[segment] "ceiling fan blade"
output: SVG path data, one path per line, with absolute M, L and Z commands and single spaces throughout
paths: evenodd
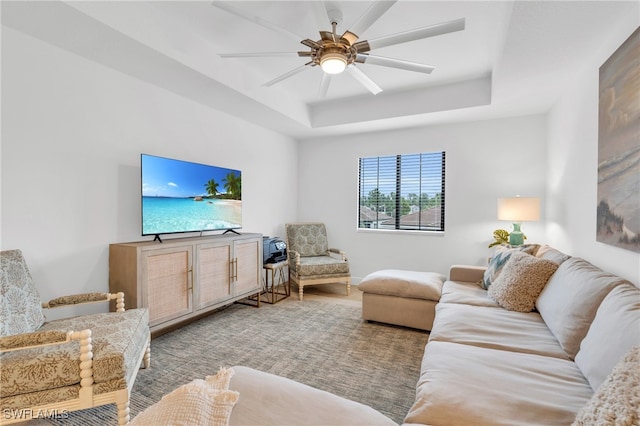
M 352 64 L 348 66 L 346 70 L 349 74 L 351 76 L 366 88 L 373 94 L 375 95 L 383 91 L 382 89 L 362 71 Z
M 225 58 L 241 58 L 262 57 L 270 57 L 293 56 L 299 56 L 297 52 L 253 52 L 251 53 L 223 53 L 219 54 L 220 57 Z
M 301 72 L 309 68 L 306 63 L 305 64 L 289 71 L 287 73 L 283 74 L 280 76 L 263 84 L 264 86 L 269 87 L 292 76 Z
M 324 72 L 323 71 L 319 91 L 319 96 L 320 98 L 324 98 L 326 96 L 331 80 L 332 75 Z
M 310 3 L 313 9 L 313 14 L 317 28 L 323 28 L 327 25 L 328 17 L 327 10 L 327 6 L 326 2 L 322 1 L 314 1 Z
M 314 48 L 318 49 L 322 47 L 322 45 L 318 43 L 317 42 L 307 38 L 308 39 L 303 39 L 300 43 L 310 48 Z
M 465 17 L 460 19 L 433 25 L 391 35 L 380 37 L 376 39 L 368 40 L 356 43 L 355 47 L 357 48 L 358 52 L 366 52 L 370 50 L 393 45 L 440 35 L 463 30 L 465 29 Z
M 430 74 L 436 67 L 428 65 L 408 61 L 383 57 L 366 54 L 357 54 L 355 62 L 363 63 L 388 67 Z
M 290 31 L 268 21 L 258 16 L 252 14 L 232 5 L 230 1 L 226 1 L 214 0 L 212 3 L 213 6 L 261 26 L 286 36 L 291 38 L 298 42 L 304 38 Z
M 351 44 L 355 43 L 362 34 L 386 12 L 389 8 L 395 4 L 396 0 L 383 0 L 379 1 L 376 1 L 370 5 L 368 9 L 358 19 L 342 36 L 344 38 Z

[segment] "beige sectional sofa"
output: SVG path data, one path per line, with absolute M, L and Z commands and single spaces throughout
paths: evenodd
M 505 309 L 490 296 L 491 292 L 481 287 L 486 268 L 455 266 L 451 267 L 449 280 L 444 283 L 429 340 L 425 348 L 415 402 L 404 420 L 408 424 L 455 425 L 534 425 L 607 424 L 639 424 L 640 420 L 640 365 L 636 346 L 640 344 L 640 290 L 624 279 L 605 272 L 580 258 L 567 256 L 549 247 L 542 247 L 537 257 L 561 263 L 535 301 L 535 311 L 519 312 Z M 619 362 L 615 375 L 611 373 Z

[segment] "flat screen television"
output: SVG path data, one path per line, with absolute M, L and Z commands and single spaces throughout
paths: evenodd
M 141 172 L 142 236 L 155 235 L 158 240 L 160 235 L 167 234 L 223 230 L 229 231 L 242 228 L 241 172 L 237 170 L 145 154 L 141 154 Z

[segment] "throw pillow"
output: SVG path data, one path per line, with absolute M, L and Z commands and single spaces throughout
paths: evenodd
M 229 384 L 231 379 L 235 373 L 234 368 L 229 368 L 221 367 L 216 375 L 212 376 L 206 376 L 205 380 L 213 389 L 224 390 L 229 389 Z
M 536 300 L 546 284 L 558 267 L 557 263 L 544 259 L 538 258 L 524 252 L 513 252 L 505 264 L 499 276 L 489 288 L 488 293 L 497 303 L 508 310 L 522 312 L 531 312 L 535 305 Z
M 484 289 L 488 289 L 499 275 L 503 267 L 510 257 L 513 252 L 521 251 L 533 255 L 535 255 L 540 246 L 537 244 L 528 244 L 519 246 L 501 245 L 496 248 L 494 254 L 491 258 L 487 269 L 484 274 L 481 284 Z
M 637 391 L 640 387 L 640 346 L 634 346 L 622 359 L 584 407 L 578 413 L 572 426 L 601 425 L 640 425 L 640 392 Z
M 146 409 L 132 420 L 129 424 L 134 426 L 159 425 L 179 425 L 183 426 L 198 425 L 227 426 L 233 409 L 239 398 L 239 392 L 221 388 L 218 386 L 228 386 L 228 380 L 233 374 L 233 369 L 224 369 L 223 375 L 208 376 L 206 380 L 198 379 L 181 386 L 165 396 L 160 401 Z

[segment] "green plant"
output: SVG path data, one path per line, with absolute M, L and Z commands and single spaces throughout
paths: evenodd
M 503 229 L 496 229 L 493 233 L 493 237 L 495 241 L 491 243 L 488 247 L 490 248 L 495 246 L 498 245 L 505 244 L 509 244 L 509 237 L 510 233 L 507 231 Z M 523 237 L 526 241 L 526 235 L 523 235 Z
M 491 243 L 488 247 L 490 248 L 501 244 L 508 244 L 509 236 L 509 232 L 503 229 L 496 229 L 493 233 L 493 237 L 495 241 Z

